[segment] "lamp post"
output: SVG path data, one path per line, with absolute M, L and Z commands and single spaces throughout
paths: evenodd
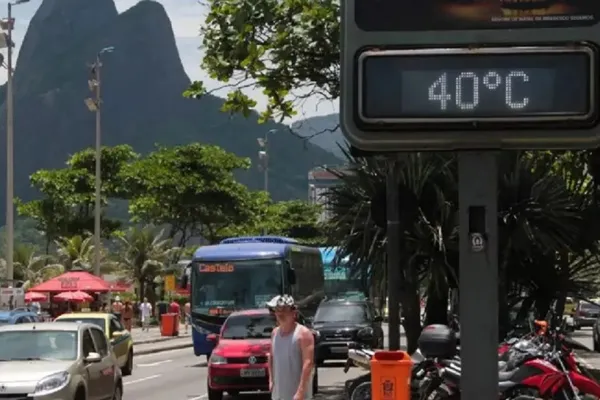
M 264 138 L 257 138 L 258 143 L 260 149 L 258 153 L 260 163 L 259 164 L 259 169 L 263 171 L 264 175 L 264 191 L 269 194 L 269 146 L 268 136 L 278 131 L 275 128 L 266 132 Z M 263 229 L 263 235 L 267 234 L 266 228 Z
M 6 255 L 7 269 L 7 279 L 10 283 L 14 278 L 14 107 L 13 84 L 13 52 L 14 44 L 12 38 L 12 32 L 14 28 L 14 20 L 12 16 L 12 6 L 26 3 L 30 0 L 17 0 L 7 3 L 7 19 L 0 21 L 0 26 L 4 32 L 4 36 L 7 49 L 7 64 L 6 62 L 7 74 L 6 109 L 7 115 L 6 128 L 7 132 L 6 143 L 6 240 L 7 253 Z
M 89 111 L 94 112 L 96 117 L 95 132 L 95 196 L 94 219 L 94 274 L 100 276 L 101 240 L 101 182 L 101 108 L 102 99 L 101 94 L 101 69 L 102 65 L 101 58 L 102 54 L 114 51 L 114 46 L 104 48 L 98 52 L 95 62 L 90 66 L 90 77 L 88 84 L 90 91 L 94 94 L 94 98 L 86 98 L 85 103 Z

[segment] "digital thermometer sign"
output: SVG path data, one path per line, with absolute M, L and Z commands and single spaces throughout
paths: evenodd
M 593 79 L 596 66 L 594 49 L 586 46 L 574 47 L 524 47 L 465 49 L 382 50 L 364 51 L 358 58 L 357 74 L 358 88 L 357 117 L 361 123 L 382 125 L 423 124 L 442 124 L 446 126 L 463 123 L 514 124 L 532 124 L 570 121 L 577 125 L 596 118 L 596 84 Z

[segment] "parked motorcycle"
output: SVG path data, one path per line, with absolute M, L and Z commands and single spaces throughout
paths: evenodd
M 574 355 L 573 348 L 578 343 L 556 331 L 551 332 L 547 329 L 520 340 L 512 340 L 500 346 L 501 359 L 498 364 L 499 370 L 499 400 L 512 400 L 517 398 L 579 400 L 586 394 L 600 398 L 600 385 L 585 374 Z M 461 369 L 460 359 L 456 355 L 456 341 L 453 330 L 443 325 L 434 325 L 425 328 L 419 340 L 419 347 L 428 361 L 427 385 L 423 385 L 419 398 L 431 400 L 450 399 L 460 399 Z

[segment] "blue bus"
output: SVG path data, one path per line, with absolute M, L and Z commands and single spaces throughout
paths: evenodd
M 321 247 L 320 250 L 322 257 L 324 272 L 325 286 L 325 293 L 327 297 L 333 298 L 341 297 L 349 299 L 354 299 L 361 300 L 365 298 L 368 291 L 367 279 L 356 273 L 353 275 L 351 270 L 348 265 L 349 257 L 344 258 L 336 263 L 336 256 L 338 249 L 337 247 Z
M 277 295 L 287 293 L 293 296 L 303 314 L 309 317 L 313 316 L 320 302 L 324 297 L 324 279 L 321 252 L 316 248 L 303 246 L 293 239 L 274 236 L 226 238 L 219 245 L 211 245 L 198 248 L 191 263 L 183 276 L 182 285 L 189 286 L 191 311 L 192 336 L 195 356 L 205 355 L 209 358 L 215 344 L 207 341 L 206 335 L 213 333 L 219 333 L 222 325 L 229 314 L 233 311 L 263 307 L 268 300 Z

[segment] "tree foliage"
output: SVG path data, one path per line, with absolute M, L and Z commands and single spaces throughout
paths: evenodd
M 499 229 L 500 299 L 501 315 L 507 322 L 509 303 L 526 293 L 535 303 L 538 311 L 543 317 L 553 301 L 569 295 L 585 296 L 596 291 L 598 282 L 593 278 L 599 271 L 598 225 L 600 216 L 595 200 L 596 189 L 587 173 L 584 153 L 529 153 L 503 152 L 499 157 L 498 219 Z M 415 345 L 420 328 L 418 303 L 422 281 L 427 282 L 427 323 L 446 323 L 449 289 L 458 284 L 458 210 L 457 173 L 455 156 L 449 153 L 413 153 L 403 155 L 393 164 L 382 158 L 349 158 L 351 172 L 339 175 L 343 184 L 330 190 L 328 195 L 332 204 L 333 224 L 328 236 L 332 245 L 342 244 L 338 257 L 350 257 L 350 263 L 358 269 L 370 264 L 370 271 L 377 280 L 385 276 L 385 258 L 387 239 L 385 229 L 377 225 L 372 212 L 385 207 L 379 194 L 385 191 L 385 177 L 390 168 L 398 168 L 401 183 L 416 200 L 413 210 L 403 210 L 405 231 L 400 245 L 403 258 L 398 266 L 402 275 L 401 296 L 410 347 Z M 404 209 L 414 203 L 400 199 Z
M 269 100 L 265 110 L 261 110 L 261 122 L 271 119 L 281 120 L 295 115 L 297 106 L 309 97 L 315 96 L 325 100 L 336 100 L 339 96 L 340 25 L 339 16 L 339 0 L 208 0 L 209 12 L 201 30 L 203 41 L 204 56 L 201 66 L 209 73 L 210 77 L 224 83 L 225 87 L 231 89 L 223 106 L 223 111 L 241 113 L 246 116 L 257 107 L 257 102 L 243 92 L 245 88 L 261 91 Z M 206 93 L 204 84 L 196 80 L 184 94 L 188 97 L 199 97 Z
M 47 170 L 39 170 L 30 177 L 31 185 L 40 192 L 42 198 L 25 203 L 18 200 L 17 208 L 20 215 L 35 220 L 37 229 L 45 234 L 47 246 L 60 237 L 67 237 L 84 234 L 84 232 L 93 230 L 95 202 L 95 152 L 91 149 L 86 149 L 71 156 L 63 169 Z M 130 146 L 124 145 L 102 148 L 101 160 L 102 164 L 102 183 L 101 190 L 103 207 L 108 204 L 109 199 L 123 197 L 123 185 L 120 179 L 120 171 L 123 166 L 139 157 Z M 103 213 L 102 220 L 103 236 L 107 237 L 120 226 L 120 222 L 109 218 Z
M 234 171 L 250 168 L 250 160 L 238 157 L 216 146 L 196 144 L 171 147 L 159 147 L 156 151 L 124 168 L 122 175 L 131 193 L 130 200 L 130 213 L 134 222 L 152 223 L 158 226 L 165 224 L 170 227 L 170 237 L 179 236 L 179 244 L 182 248 L 190 237 L 200 236 L 211 242 L 217 241 L 223 229 L 252 217 L 252 196 L 249 190 L 235 179 Z

